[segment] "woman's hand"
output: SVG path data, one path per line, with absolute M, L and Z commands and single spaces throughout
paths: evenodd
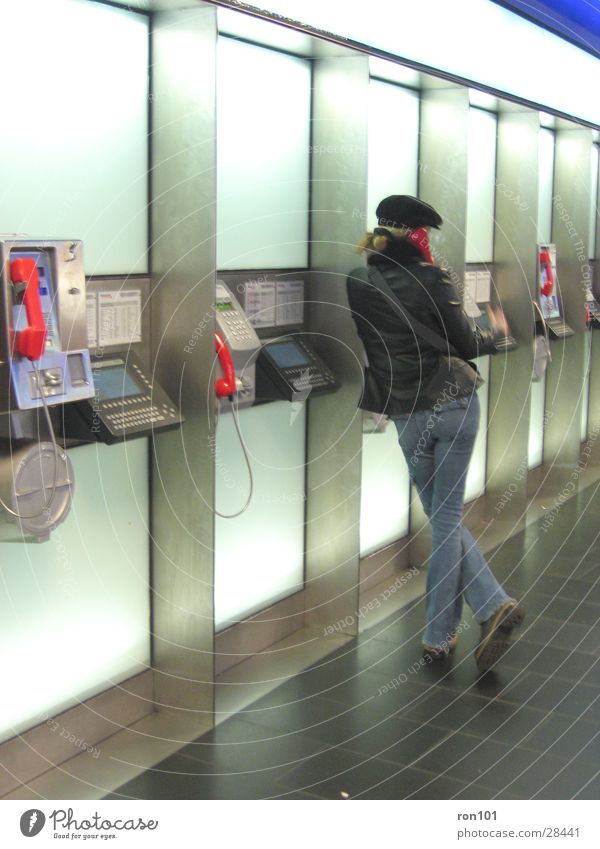
M 494 308 L 489 304 L 487 306 L 487 313 L 491 326 L 496 328 L 502 332 L 504 336 L 510 336 L 510 329 L 504 313 L 500 307 Z

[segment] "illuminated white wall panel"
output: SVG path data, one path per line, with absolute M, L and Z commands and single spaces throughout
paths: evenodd
M 466 262 L 491 262 L 493 258 L 495 191 L 496 143 L 497 119 L 495 114 L 472 107 L 469 111 L 468 140 L 468 178 L 466 232 Z
M 304 579 L 305 451 L 305 408 L 303 403 L 276 402 L 240 411 L 240 427 L 249 453 L 254 479 L 254 495 L 248 511 L 234 519 L 216 518 L 215 547 L 215 628 L 219 630 L 302 588 Z M 217 428 L 216 479 L 216 509 L 225 514 L 237 512 L 244 504 L 248 493 L 248 474 L 231 414 L 222 414 Z
M 398 442 L 396 427 L 391 422 L 383 433 L 363 434 L 360 528 L 360 556 L 363 557 L 406 535 L 409 529 L 410 485 L 406 461 Z
M 540 243 L 551 243 L 552 212 L 553 208 L 552 200 L 553 192 L 555 134 L 551 129 L 541 128 L 539 136 L 539 145 L 538 162 L 539 172 L 538 195 L 538 238 Z
M 417 195 L 418 175 L 419 115 L 419 100 L 418 93 L 393 84 L 371 80 L 369 87 L 368 158 L 368 207 L 367 224 L 370 230 L 377 224 L 375 210 L 380 200 L 391 194 Z
M 309 61 L 221 36 L 218 43 L 217 86 L 217 264 L 219 269 L 283 268 L 306 267 L 308 263 L 308 216 L 309 194 L 311 72 Z M 328 155 L 326 150 L 312 155 Z
M 543 458 L 543 443 L 544 427 L 545 405 L 545 377 L 542 381 L 531 384 L 530 405 L 529 433 L 528 446 L 528 468 L 532 469 L 541 465 Z
M 81 0 L 20 0 L 2 3 L 2 48 L 0 52 L 0 77 L 9 85 L 5 94 L 3 131 L 0 135 L 0 232 L 51 238 L 78 238 L 84 241 L 86 274 L 147 272 L 147 143 L 148 79 L 148 19 L 144 16 Z
M 148 507 L 148 446 L 145 438 L 122 445 L 90 445 L 69 451 L 75 474 L 74 504 L 68 519 L 54 531 L 49 542 L 41 544 L 1 543 L 0 584 L 0 643 L 2 647 L 3 694 L 0 703 L 0 740 L 6 739 L 149 667 L 150 659 L 150 611 Z
M 480 425 L 471 460 L 467 477 L 465 492 L 465 502 L 481 496 L 485 491 L 487 439 L 487 424 L 489 389 L 490 356 L 484 356 L 474 360 L 485 383 L 480 388 L 477 393 L 480 401 L 481 413 Z
M 468 22 L 469 26 L 457 26 L 457 6 L 447 0 L 421 0 L 417 8 L 407 12 L 407 5 L 396 0 L 379 0 L 376 15 L 365 14 L 365 5 L 339 0 L 254 0 L 247 4 L 386 52 L 390 54 L 456 75 L 593 122 L 600 125 L 600 102 L 589 93 L 600 90 L 600 64 L 595 57 L 542 28 L 488 0 L 461 0 L 460 19 Z M 585 85 L 575 82 L 585 80 Z
M 599 166 L 599 148 L 597 144 L 593 144 L 591 149 L 590 180 L 590 227 L 588 239 L 588 253 L 590 258 L 596 258 L 596 233 L 598 221 L 598 188 Z

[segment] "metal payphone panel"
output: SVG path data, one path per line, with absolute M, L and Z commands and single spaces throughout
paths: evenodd
M 37 409 L 42 406 L 42 392 L 47 405 L 62 404 L 93 397 L 94 392 L 89 352 L 87 347 L 86 294 L 82 244 L 79 240 L 57 241 L 44 241 L 17 240 L 13 241 L 0 241 L 0 298 L 3 316 L 0 329 L 0 412 Z M 46 332 L 45 345 L 36 363 L 37 373 L 30 358 L 18 353 L 18 339 L 28 326 L 28 312 L 22 300 L 22 286 L 11 279 L 14 260 L 27 260 L 35 263 L 39 285 L 39 304 Z
M 249 322 L 239 303 L 228 287 L 221 281 L 217 281 L 215 306 L 217 328 L 230 352 L 238 382 L 238 391 L 236 397 L 236 406 L 240 408 L 246 406 L 250 406 L 254 403 L 256 396 L 256 357 L 262 345 L 254 329 Z
M 464 308 L 466 313 L 481 329 L 486 331 L 491 329 L 490 321 L 487 312 L 492 300 L 492 278 L 491 273 L 488 269 L 466 270 L 464 289 Z M 501 337 L 496 342 L 496 348 L 500 351 L 511 351 L 518 347 L 516 339 L 511 335 Z

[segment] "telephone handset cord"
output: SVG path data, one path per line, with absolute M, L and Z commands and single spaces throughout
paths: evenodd
M 43 391 L 43 386 L 40 373 L 36 364 L 32 360 L 32 366 L 36 376 L 36 381 L 40 394 L 46 420 L 50 434 L 50 438 L 53 446 L 54 468 L 54 479 L 49 499 L 38 513 L 28 515 L 24 515 L 15 511 L 0 498 L 0 506 L 11 515 L 20 520 L 28 520 L 40 518 L 50 507 L 55 496 L 57 487 L 58 467 L 57 455 L 58 453 L 58 447 L 47 403 Z
M 550 339 L 550 335 L 547 323 L 544 316 L 542 311 L 538 303 L 534 300 L 532 300 L 532 303 L 539 316 L 539 319 L 541 322 L 545 338 L 548 345 L 548 350 L 550 350 L 549 339 Z
M 229 398 L 231 405 L 231 410 L 233 417 L 234 424 L 242 449 L 249 476 L 249 494 L 242 508 L 236 512 L 231 514 L 224 514 L 220 512 L 215 508 L 214 513 L 221 518 L 228 519 L 233 519 L 243 514 L 248 508 L 253 497 L 254 483 L 252 470 L 248 455 L 247 449 L 240 430 L 237 411 L 234 405 L 234 397 L 232 394 Z M 217 426 L 220 416 L 220 404 L 217 422 Z

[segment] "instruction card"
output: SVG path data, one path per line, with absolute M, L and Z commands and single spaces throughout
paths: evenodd
M 97 322 L 98 317 L 97 312 L 97 294 L 88 292 L 86 295 L 86 308 L 87 326 L 88 348 L 94 348 L 98 345 Z
M 464 309 L 468 316 L 475 318 L 482 314 L 477 304 L 488 303 L 491 299 L 491 272 L 485 271 L 469 271 L 465 273 L 464 296 Z
M 292 280 L 276 281 L 260 278 L 246 282 L 245 287 L 246 296 L 245 301 L 245 312 L 252 325 L 256 328 L 302 324 L 304 317 L 304 280 Z
M 125 290 L 127 291 L 101 292 L 97 295 L 92 295 L 93 301 L 88 294 L 87 306 L 88 342 L 90 347 L 119 345 L 136 343 L 141 341 L 141 317 L 142 301 L 141 290 Z M 96 340 L 92 340 L 96 330 Z

